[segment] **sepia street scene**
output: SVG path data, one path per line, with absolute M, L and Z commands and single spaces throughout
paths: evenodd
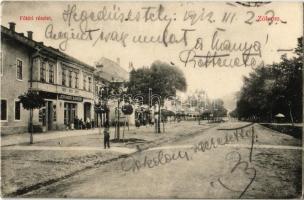
M 208 198 L 214 199 L 303 199 L 302 173 L 303 147 L 303 4 L 299 2 L 171 2 L 83 1 L 22 1 L 3 1 L 1 9 L 1 111 L 1 198 L 43 198 L 148 199 Z

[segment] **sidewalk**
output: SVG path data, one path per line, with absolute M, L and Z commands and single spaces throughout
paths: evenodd
M 34 133 L 33 135 L 33 139 L 34 143 L 49 140 L 62 138 L 80 136 L 85 135 L 96 134 L 100 133 L 100 129 L 99 128 L 95 128 L 93 129 L 73 130 L 53 131 L 48 132 L 44 133 Z M 30 133 L 21 133 L 23 134 L 19 134 L 5 135 L 6 136 L 1 135 L 1 147 L 13 145 L 28 144 L 29 144 L 30 138 Z M 114 133 L 114 127 L 110 127 L 111 133 Z M 101 128 L 101 133 L 103 133 L 103 128 Z
M 292 126 L 292 123 L 275 123 L 271 122 L 273 123 L 259 123 L 262 124 L 266 124 L 280 126 Z M 297 127 L 303 127 L 303 123 L 294 123 L 294 126 Z
M 102 139 L 103 137 L 103 132 L 104 128 L 102 127 L 100 128 L 87 129 L 79 130 L 62 130 L 60 131 L 56 130 L 43 133 L 34 133 L 33 136 L 33 140 L 35 145 L 37 145 L 37 143 L 45 141 L 58 139 L 62 138 L 64 141 L 64 138 L 75 137 L 85 136 L 97 134 L 101 136 Z M 2 135 L 1 136 L 1 147 L 9 146 L 14 145 L 20 145 L 29 144 L 30 138 L 30 133 L 20 133 L 22 134 Z M 125 128 L 125 134 L 131 136 L 140 137 L 144 135 L 137 135 L 135 134 L 139 132 L 141 133 L 145 133 L 144 138 L 147 136 L 151 136 L 155 137 L 154 126 L 150 126 L 146 125 L 148 126 L 142 126 L 138 128 L 134 126 L 130 126 L 128 131 L 128 128 Z M 114 137 L 115 131 L 115 127 L 110 127 L 110 138 L 113 139 Z M 169 127 L 173 125 L 173 126 L 180 125 L 175 123 L 173 124 L 169 123 L 165 126 Z M 122 137 L 123 131 L 123 127 L 120 127 L 120 133 Z M 170 132 L 170 130 L 166 131 Z

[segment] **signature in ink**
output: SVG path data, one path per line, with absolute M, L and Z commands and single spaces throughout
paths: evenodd
M 157 156 L 150 157 L 146 155 L 142 161 L 134 158 L 133 156 L 125 158 L 121 163 L 122 170 L 126 172 L 132 170 L 133 172 L 138 171 L 143 168 L 153 168 L 161 165 L 165 165 L 172 162 L 172 161 L 184 159 L 188 161 L 191 159 L 190 154 L 186 151 L 179 151 L 176 153 L 164 153 L 162 150 L 158 152 Z

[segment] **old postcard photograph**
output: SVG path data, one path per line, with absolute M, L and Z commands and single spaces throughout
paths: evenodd
M 155 199 L 303 199 L 303 136 L 303 2 L 239 1 L 76 1 L 63 0 L 59 1 L 1 1 L 1 63 L 0 68 L 1 96 L 1 198 Z

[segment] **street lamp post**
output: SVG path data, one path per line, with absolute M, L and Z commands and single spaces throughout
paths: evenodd
M 213 116 L 216 123 L 218 121 L 218 117 L 217 112 L 218 110 L 216 101 L 214 99 L 213 104 L 213 114 L 214 112 Z
M 198 124 L 200 125 L 201 111 L 201 100 L 199 97 L 199 103 L 200 101 L 199 105 L 198 110 Z
M 105 94 L 104 103 L 104 107 L 106 110 L 105 109 L 105 114 L 103 120 L 104 124 L 107 123 L 109 123 L 109 115 L 108 104 L 109 90 L 109 86 L 105 85 L 105 86 L 101 88 L 104 90 L 105 90 L 104 96 Z
M 152 92 L 152 88 L 149 88 L 149 125 L 151 121 L 151 117 L 152 113 L 150 113 L 151 111 L 151 98 Z
M 153 101 L 153 98 L 156 98 L 158 101 L 158 115 L 157 126 L 157 130 L 156 128 L 157 133 L 161 133 L 160 127 L 160 123 L 161 117 L 160 118 L 161 112 L 161 108 L 160 110 L 161 104 L 161 98 L 160 96 L 155 94 L 156 95 L 152 95 L 151 97 L 151 101 Z
M 151 98 L 152 92 L 152 88 L 149 88 L 149 110 L 151 107 Z
M 120 104 L 121 102 L 119 97 L 118 99 L 117 114 L 117 138 L 120 138 Z
M 107 85 L 103 85 L 105 86 L 101 87 L 99 92 L 98 93 L 98 98 L 99 104 L 97 107 L 95 104 L 95 107 L 98 113 L 97 118 L 99 114 L 102 118 L 100 121 L 100 126 L 96 125 L 99 127 L 99 131 L 101 135 L 101 125 L 107 123 L 108 123 L 108 111 L 109 113 L 108 106 L 108 89 L 109 89 Z M 102 105 L 103 102 L 103 107 Z M 101 116 L 104 115 L 103 117 Z
M 117 99 L 117 127 L 116 132 L 115 136 L 116 134 L 116 139 L 119 139 L 120 137 L 120 105 L 121 101 L 124 97 L 124 92 L 122 88 L 118 88 L 118 93 L 119 94 L 115 95 Z

